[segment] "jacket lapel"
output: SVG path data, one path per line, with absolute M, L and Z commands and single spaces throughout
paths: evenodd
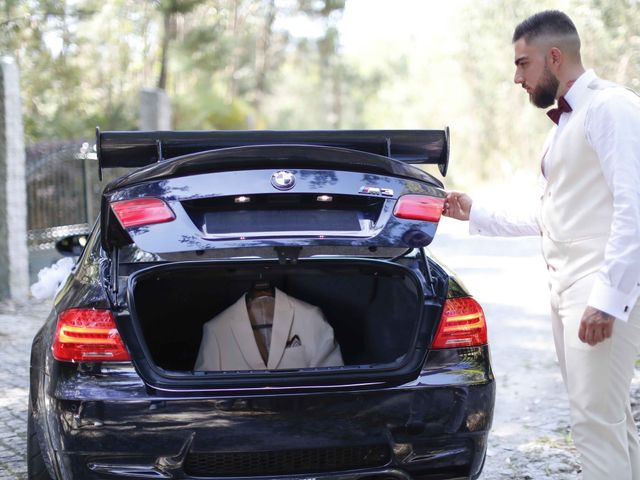
M 274 319 L 273 324 L 271 341 L 267 366 L 268 369 L 276 369 L 282 359 L 293 320 L 294 314 L 294 309 L 287 295 L 276 288 L 275 293 Z M 256 352 L 258 351 L 256 345 Z
M 267 368 L 261 356 L 252 330 L 247 308 L 245 294 L 231 307 L 232 311 L 231 325 L 235 340 L 238 345 L 239 349 L 247 364 L 254 370 L 263 370 Z M 277 296 L 276 298 L 276 309 L 277 307 Z

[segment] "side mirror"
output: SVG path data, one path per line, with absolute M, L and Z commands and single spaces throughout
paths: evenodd
M 80 256 L 82 253 L 87 242 L 87 234 L 75 234 L 63 238 L 59 240 L 55 243 L 55 248 L 61 255 L 66 256 Z

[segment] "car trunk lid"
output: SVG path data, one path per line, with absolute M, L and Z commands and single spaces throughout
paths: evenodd
M 428 245 L 434 237 L 444 200 L 444 191 L 432 183 L 401 177 L 361 172 L 345 163 L 342 170 L 290 167 L 285 170 L 273 168 L 204 172 L 192 175 L 163 178 L 106 187 L 103 195 L 102 216 L 103 245 L 106 250 L 134 243 L 142 250 L 153 253 L 169 253 L 226 248 L 243 248 L 324 245 L 362 247 L 418 247 Z M 320 148 L 323 155 L 350 155 L 354 153 L 326 147 L 287 147 L 284 154 L 281 147 L 251 147 L 252 155 L 268 159 L 276 155 L 302 157 Z M 416 215 L 399 215 L 396 209 L 398 200 L 411 195 L 434 213 L 431 217 Z M 226 156 L 224 150 L 209 153 L 213 157 Z M 139 207 L 141 200 L 149 205 Z M 123 207 L 130 209 L 122 214 Z

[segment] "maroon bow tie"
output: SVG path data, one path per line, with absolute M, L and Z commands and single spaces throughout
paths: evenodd
M 552 109 L 547 112 L 547 114 L 554 123 L 558 124 L 560 117 L 563 112 L 567 112 L 567 113 L 572 111 L 571 107 L 562 95 L 557 101 L 557 108 Z

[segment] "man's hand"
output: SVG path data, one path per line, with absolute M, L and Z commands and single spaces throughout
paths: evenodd
M 611 336 L 613 330 L 615 317 L 612 316 L 593 307 L 587 306 L 583 315 L 578 333 L 579 339 L 583 342 L 593 346 L 605 340 Z
M 467 194 L 459 192 L 447 192 L 443 213 L 446 216 L 460 220 L 469 220 L 469 216 L 472 204 L 472 199 Z

